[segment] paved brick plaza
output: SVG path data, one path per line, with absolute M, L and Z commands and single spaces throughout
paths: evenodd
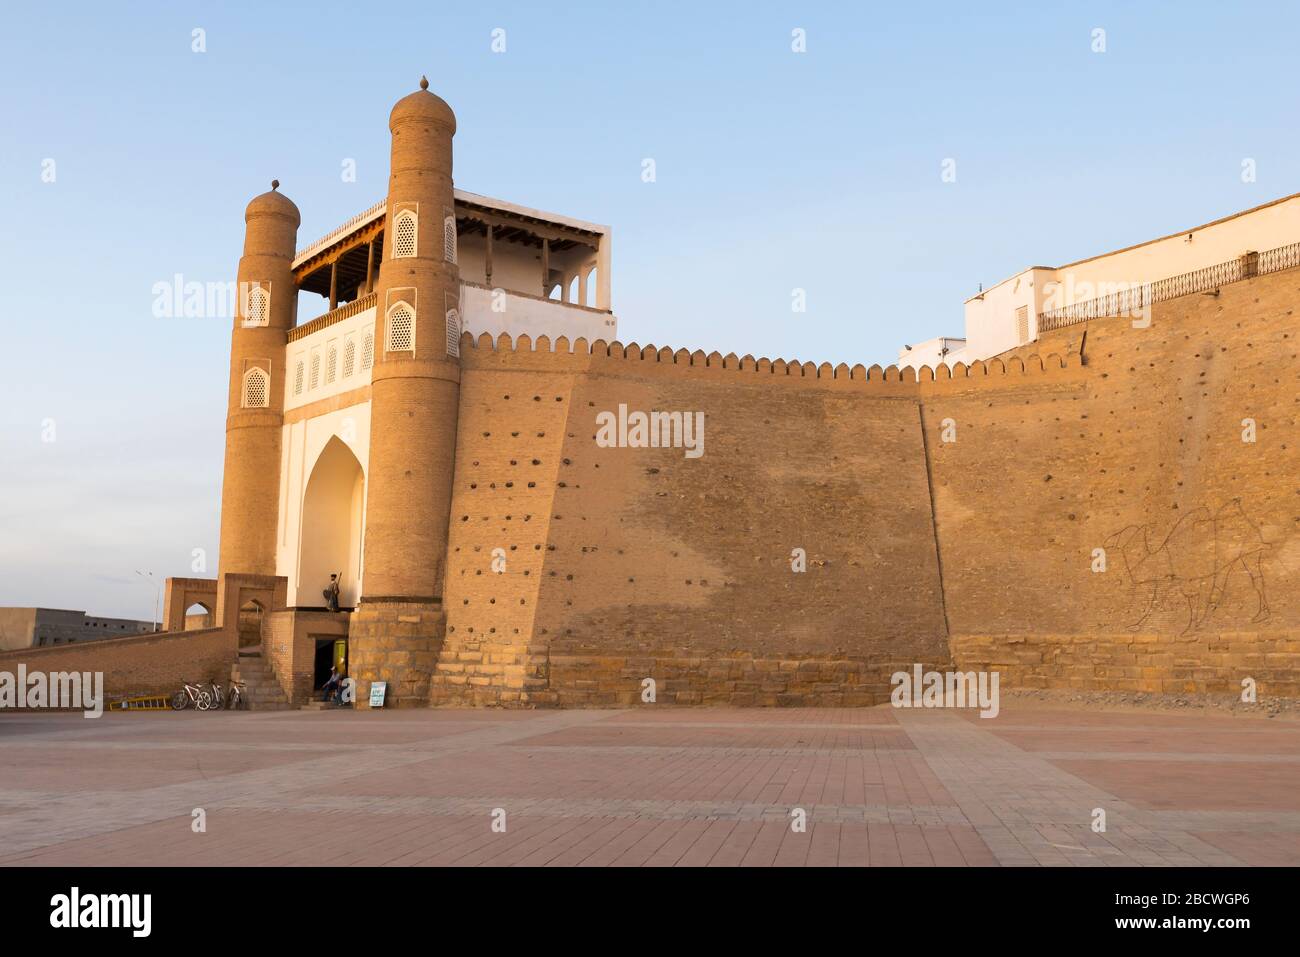
M 254 864 L 655 865 L 1300 865 L 1300 722 L 1285 719 L 1005 706 L 998 719 L 982 720 L 972 713 L 855 709 L 748 710 L 291 712 L 218 714 L 15 715 L 0 716 L 0 864 L 80 865 Z M 792 832 L 790 810 L 807 810 L 807 833 Z M 491 832 L 492 809 L 506 809 L 507 833 Z M 1104 835 L 1089 830 L 1094 807 L 1109 816 Z M 206 810 L 207 834 L 192 833 L 191 812 Z

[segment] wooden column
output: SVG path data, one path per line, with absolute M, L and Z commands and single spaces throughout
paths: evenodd
M 549 256 L 550 250 L 549 243 L 549 239 L 543 237 L 542 242 L 541 265 L 542 263 L 542 290 L 541 294 L 544 299 L 549 295 Z
M 375 246 L 377 241 L 377 237 L 368 243 L 367 254 L 367 268 L 365 290 L 367 295 L 373 292 L 374 268 L 374 258 Z
M 494 237 L 494 226 L 489 222 L 486 227 L 485 279 L 488 286 L 492 285 L 493 263 Z
M 338 261 L 336 258 L 331 264 L 329 302 L 329 309 L 333 310 L 338 306 L 337 295 L 337 269 Z

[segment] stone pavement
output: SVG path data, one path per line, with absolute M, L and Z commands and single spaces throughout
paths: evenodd
M 1005 706 L 994 720 L 969 712 L 872 709 L 671 709 L 540 711 L 461 710 L 107 714 L 99 720 L 59 714 L 0 714 L 0 865 L 137 865 L 1041 865 L 1045 866 L 1300 864 L 1300 721 L 1243 717 Z M 194 809 L 206 813 L 206 833 L 193 833 Z M 806 831 L 791 828 L 795 808 L 806 811 Z M 491 829 L 495 809 L 505 812 L 505 833 Z M 1105 811 L 1106 831 L 1092 831 L 1095 809 Z

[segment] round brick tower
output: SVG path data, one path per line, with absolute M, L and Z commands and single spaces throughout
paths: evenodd
M 295 321 L 296 289 L 291 268 L 301 214 L 295 204 L 277 191 L 278 181 L 272 182 L 272 190 L 255 197 L 247 207 L 244 251 L 238 267 L 234 326 L 232 338 L 219 554 L 219 573 L 274 575 L 276 563 L 275 543 L 280 474 L 287 334 Z
M 387 706 L 426 702 L 429 683 L 445 628 L 442 601 L 459 398 L 459 289 L 452 175 L 452 140 L 457 125 L 451 107 L 429 91 L 423 77 L 420 90 L 401 99 L 391 111 L 392 154 L 382 262 L 376 288 L 376 356 L 371 383 L 371 433 L 367 487 L 363 594 L 350 626 L 351 675 L 358 680 L 358 703 L 364 706 L 371 680 L 387 681 Z

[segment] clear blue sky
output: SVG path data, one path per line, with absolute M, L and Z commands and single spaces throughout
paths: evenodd
M 614 226 L 613 296 L 623 340 L 806 360 L 889 364 L 902 342 L 962 332 L 961 301 L 976 289 L 1034 263 L 1061 263 L 1173 231 L 1300 190 L 1295 52 L 1300 16 L 1294 3 L 1145 2 L 991 3 L 563 3 L 317 2 L 24 3 L 7 10 L 0 38 L 0 183 L 4 364 L 0 435 L 0 605 L 45 605 L 148 618 L 154 593 L 131 574 L 190 575 L 192 549 L 203 548 L 215 573 L 229 338 L 227 319 L 155 319 L 152 286 L 177 274 L 203 282 L 232 279 L 241 250 L 244 204 L 276 177 L 303 211 L 301 246 L 384 196 L 388 171 L 387 110 L 425 74 L 458 114 L 455 181 L 461 188 Z M 807 290 L 808 312 L 791 315 L 793 288 Z M 792 29 L 806 29 L 807 53 L 791 52 Z M 1242 159 L 1257 161 L 1257 183 L 1241 182 Z M 491 53 L 491 30 L 506 30 L 506 53 Z M 657 183 L 641 182 L 642 159 L 656 160 Z M 956 159 L 957 182 L 941 182 L 943 159 Z M 206 53 L 191 52 L 193 29 L 206 30 Z M 342 161 L 356 160 L 357 182 L 342 182 Z M 1096 27 L 1106 30 L 1106 53 L 1091 52 Z M 55 160 L 55 182 L 42 182 L 43 160 Z

